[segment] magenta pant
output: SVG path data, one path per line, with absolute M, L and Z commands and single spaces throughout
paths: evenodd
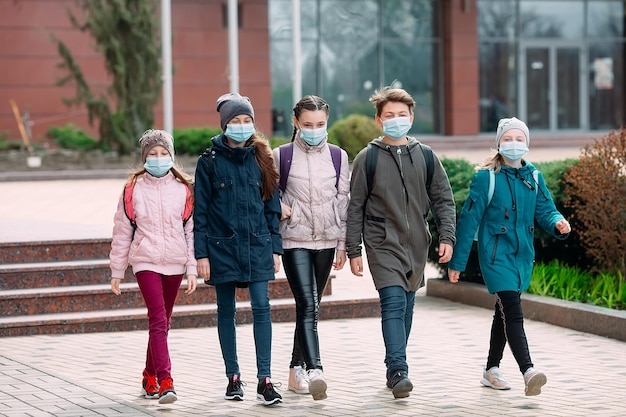
M 135 274 L 136 279 L 148 310 L 149 332 L 149 337 L 146 360 L 146 370 L 149 375 L 156 375 L 159 382 L 171 374 L 171 365 L 167 339 L 170 326 L 172 312 L 183 276 L 182 274 L 169 276 L 150 271 L 140 271 Z

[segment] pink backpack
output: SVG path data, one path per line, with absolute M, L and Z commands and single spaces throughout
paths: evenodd
M 124 204 L 124 211 L 134 230 L 137 228 L 136 220 L 134 211 L 132 198 L 134 187 L 136 183 L 136 178 L 134 180 L 126 184 L 124 188 L 123 202 Z M 183 227 L 191 217 L 193 212 L 193 197 L 189 187 L 186 183 L 186 197 L 184 210 L 181 217 L 183 222 Z

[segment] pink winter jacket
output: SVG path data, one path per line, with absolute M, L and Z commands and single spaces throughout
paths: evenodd
M 130 263 L 134 273 L 147 270 L 167 275 L 176 275 L 180 274 L 197 275 L 197 263 L 194 255 L 193 218 L 189 219 L 183 228 L 182 214 L 184 210 L 186 197 L 186 185 L 180 182 L 170 172 L 163 177 L 159 178 L 146 174 L 137 178 L 132 197 L 137 227 L 133 238 L 133 228 L 124 211 L 123 194 L 120 198 L 115 216 L 110 256 L 110 265 L 113 278 L 124 278 L 125 271 Z
M 343 149 L 341 153 L 341 167 L 338 187 L 336 187 L 336 174 L 329 148 L 325 139 L 322 143 L 316 146 L 310 146 L 297 135 L 294 141 L 292 162 L 282 202 L 291 207 L 291 217 L 280 222 L 279 229 L 282 237 L 283 249 L 301 248 L 314 250 L 335 248 L 345 251 L 346 223 L 350 189 L 348 155 Z M 280 149 L 275 147 L 273 154 L 276 168 L 280 173 Z

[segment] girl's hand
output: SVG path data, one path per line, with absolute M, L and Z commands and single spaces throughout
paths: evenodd
M 116 295 L 120 295 L 121 294 L 120 285 L 121 279 L 117 278 L 112 278 L 111 281 L 111 288 L 112 292 Z
M 449 267 L 448 272 L 448 274 L 450 282 L 454 283 L 458 283 L 459 281 L 460 275 L 460 271 L 451 269 Z
M 205 280 L 209 280 L 210 278 L 210 266 L 208 258 L 202 258 L 197 260 L 197 267 L 198 275 Z
M 195 275 L 187 275 L 187 289 L 184 293 L 188 295 L 191 294 L 196 290 L 197 286 L 197 276 Z
M 290 218 L 291 214 L 291 207 L 281 202 L 281 221 Z
M 346 260 L 346 254 L 345 250 L 337 250 L 335 261 L 333 264 L 333 269 L 338 270 L 342 269 L 345 264 Z
M 571 227 L 568 221 L 566 220 L 562 220 L 558 222 L 557 222 L 555 226 L 557 230 L 558 230 L 560 234 L 567 234 L 571 232 Z
M 274 264 L 274 272 L 277 273 L 279 272 L 281 264 L 280 259 L 280 255 L 276 254 L 273 254 Z

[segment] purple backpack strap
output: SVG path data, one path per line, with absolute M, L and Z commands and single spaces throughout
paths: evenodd
M 293 157 L 293 142 L 286 144 L 279 147 L 280 157 L 279 187 L 282 193 L 284 193 Z M 336 175 L 336 181 L 335 186 L 338 190 L 338 185 L 341 169 L 341 147 L 332 144 L 328 144 L 332 160 Z
M 280 158 L 279 187 L 281 193 L 284 193 L 291 165 L 293 154 L 293 142 L 288 143 L 279 147 Z
M 338 184 L 340 176 L 341 168 L 341 148 L 338 146 L 329 143 L 328 145 L 330 150 L 331 156 L 335 170 L 336 176 L 336 181 L 335 186 L 338 190 Z

